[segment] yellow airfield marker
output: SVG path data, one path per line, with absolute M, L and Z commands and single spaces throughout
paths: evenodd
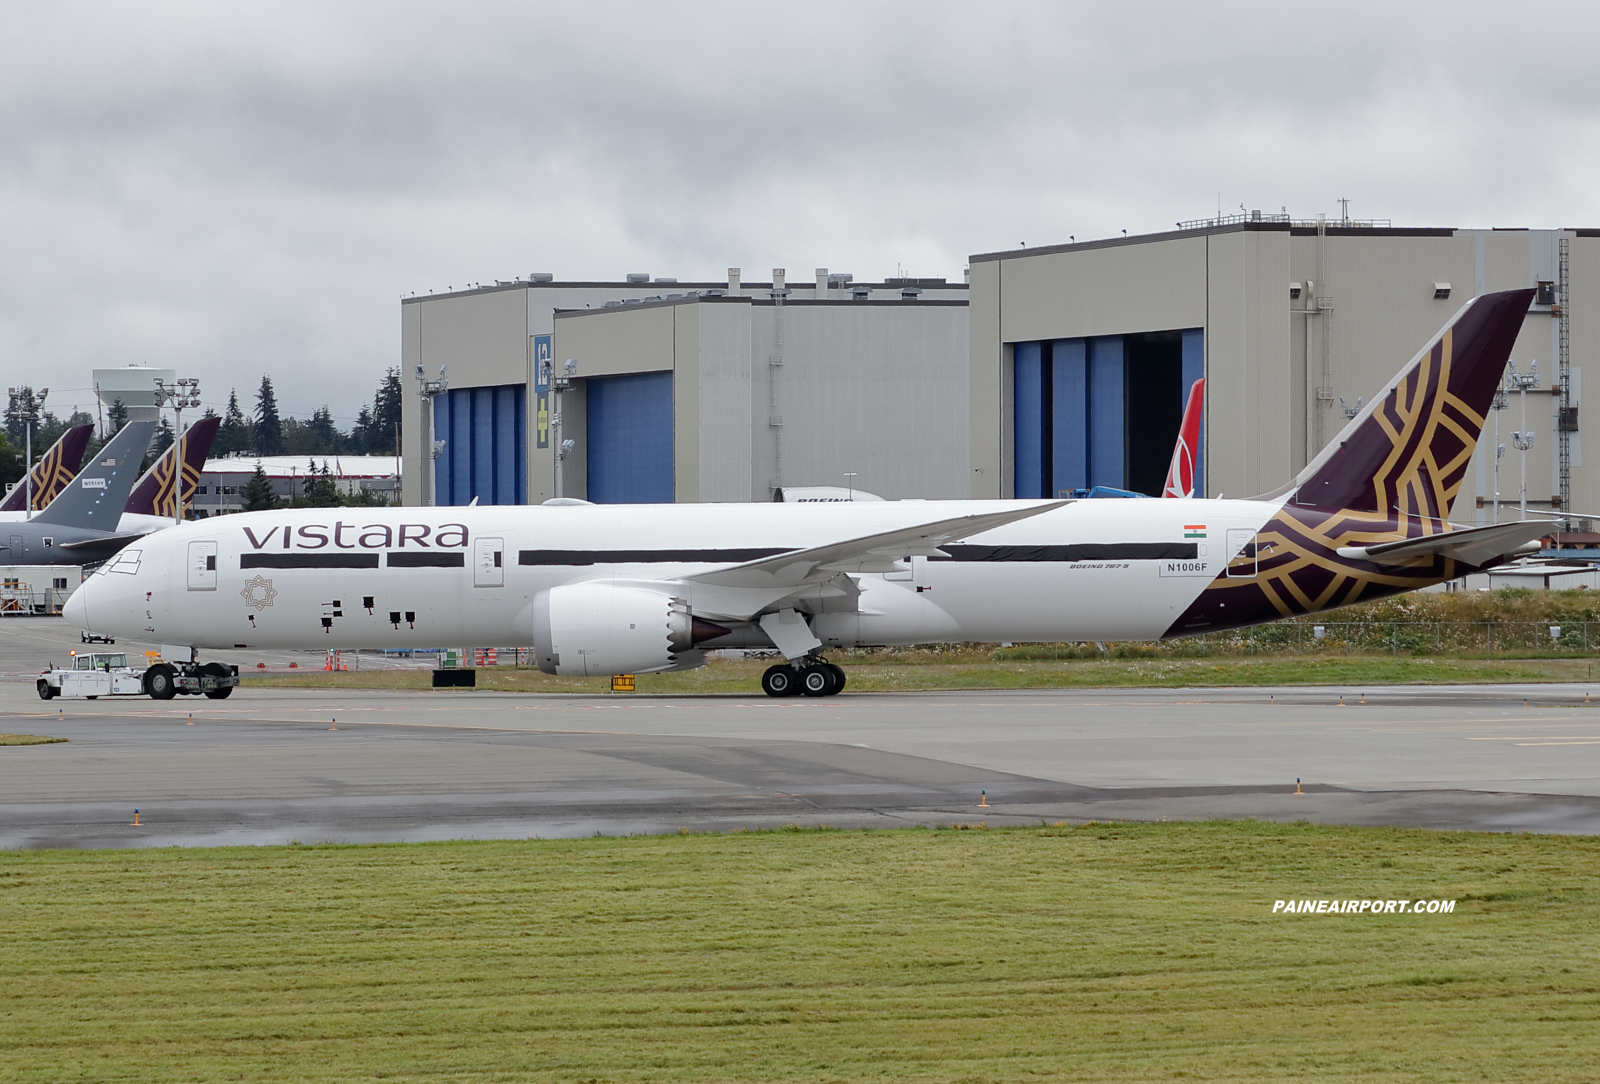
M 140 811 L 136 808 L 134 812 L 134 820 L 130 826 L 141 826 L 140 821 Z

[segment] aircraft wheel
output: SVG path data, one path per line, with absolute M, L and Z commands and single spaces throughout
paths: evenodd
M 47 681 L 41 680 L 37 682 L 37 688 L 40 698 L 47 701 L 56 695 L 56 691 Z
M 155 700 L 169 700 L 175 697 L 177 690 L 174 679 L 174 672 L 169 666 L 159 665 L 150 669 L 146 675 L 146 687 L 149 694 Z
M 786 664 L 779 664 L 768 668 L 763 674 L 761 684 L 763 690 L 769 697 L 784 697 L 796 695 L 801 691 L 800 686 L 799 673 L 792 667 Z
M 836 683 L 833 694 L 842 692 L 847 682 L 847 677 L 842 668 L 835 664 L 831 663 L 825 664 L 835 677 Z
M 820 697 L 832 695 L 839 690 L 839 682 L 827 663 L 816 663 L 804 668 L 800 675 L 801 692 L 807 697 Z

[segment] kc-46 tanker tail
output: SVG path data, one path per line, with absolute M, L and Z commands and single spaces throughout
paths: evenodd
M 769 503 L 741 505 L 588 505 L 296 510 L 226 516 L 163 530 L 125 548 L 68 601 L 66 616 L 92 633 L 197 648 L 379 648 L 531 645 L 540 668 L 554 674 L 597 676 L 693 668 L 715 648 L 775 648 L 786 658 L 762 678 L 769 695 L 830 695 L 843 687 L 843 672 L 823 657 L 833 648 L 937 642 L 1154 640 L 1268 621 L 1413 589 L 1502 563 L 1549 528 L 1544 521 L 1460 528 L 1446 520 L 1532 296 L 1522 290 L 1485 295 L 1466 305 L 1297 478 L 1278 492 L 1254 499 Z

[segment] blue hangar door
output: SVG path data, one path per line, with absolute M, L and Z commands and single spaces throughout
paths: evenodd
M 434 436 L 444 447 L 434 462 L 436 505 L 466 505 L 476 498 L 480 504 L 512 505 L 526 503 L 526 411 L 525 390 L 522 384 L 453 389 L 434 399 Z
M 588 379 L 587 383 L 587 499 L 596 503 L 672 503 L 675 498 L 674 463 L 673 387 L 671 371 Z
M 1017 343 L 1013 347 L 1014 495 L 1018 498 L 1060 497 L 1099 485 L 1160 496 L 1191 384 L 1204 373 L 1203 334 L 1199 328 L 1175 331 Z M 1197 460 L 1197 495 L 1203 496 L 1203 468 Z

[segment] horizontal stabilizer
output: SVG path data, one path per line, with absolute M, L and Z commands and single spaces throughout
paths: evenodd
M 1480 566 L 1496 558 L 1516 552 L 1528 543 L 1538 539 L 1560 526 L 1557 520 L 1528 520 L 1481 527 L 1461 528 L 1436 534 L 1364 546 L 1340 547 L 1337 552 L 1341 557 L 1385 563 L 1440 556 L 1473 566 Z
M 939 546 L 1056 509 L 1069 502 L 1053 501 L 1033 503 L 1018 502 L 1018 507 L 999 512 L 954 517 L 831 544 L 781 554 L 686 577 L 687 582 L 725 588 L 792 588 L 825 581 L 842 572 L 880 571 L 907 557 L 937 555 Z

